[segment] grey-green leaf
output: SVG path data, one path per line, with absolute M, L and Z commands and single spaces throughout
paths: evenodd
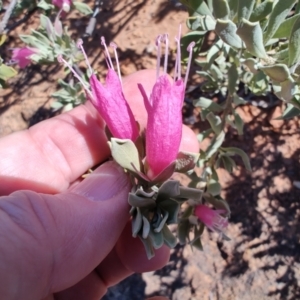
M 194 100 L 193 103 L 194 106 L 196 107 L 200 107 L 206 109 L 208 109 L 213 112 L 218 113 L 222 111 L 223 111 L 223 107 L 222 107 L 216 103 L 209 99 L 204 97 L 200 97 L 198 100 Z
M 273 36 L 277 30 L 291 10 L 296 1 L 297 0 L 279 0 L 276 4 L 271 13 L 267 27 L 266 31 L 264 34 L 264 44 L 266 44 Z
M 123 168 L 129 170 L 133 172 L 140 171 L 140 163 L 138 151 L 134 144 L 131 140 L 127 139 L 121 140 L 123 139 L 112 138 L 109 144 L 111 151 L 112 156 L 117 163 Z
M 235 112 L 234 111 L 235 124 L 239 135 L 243 135 L 244 122 L 243 121 L 240 116 L 240 115 Z
M 289 40 L 289 66 L 292 66 L 300 61 L 300 16 L 299 16 L 293 25 Z
M 278 120 L 283 119 L 285 120 L 290 119 L 296 117 L 300 115 L 300 110 L 292 105 L 293 104 L 288 103 L 287 107 L 283 113 L 284 114 L 280 117 L 276 118 Z
M 214 180 L 210 180 L 208 183 L 207 190 L 208 193 L 214 196 L 216 196 L 220 194 L 221 192 L 221 187 L 220 183 Z
M 254 5 L 256 1 L 254 0 L 239 0 L 238 3 L 238 19 L 240 22 L 243 18 L 244 19 L 248 20 L 250 17 L 253 10 Z
M 239 27 L 237 31 L 237 33 L 244 42 L 245 42 L 246 48 L 251 54 L 258 57 L 259 58 L 267 58 L 268 56 L 265 50 L 263 42 L 263 34 L 259 22 L 255 22 L 255 23 L 250 22 L 245 19 L 242 19 Z
M 228 153 L 229 154 L 235 154 L 239 155 L 242 159 L 245 166 L 248 171 L 251 171 L 251 167 L 249 158 L 247 154 L 241 149 L 234 147 L 228 147 L 226 148 L 222 147 L 222 151 L 224 151 Z
M 77 1 L 74 1 L 73 4 L 77 10 L 81 13 L 85 15 L 88 15 L 93 13 L 93 11 L 86 3 Z
M 285 81 L 280 83 L 281 88 L 281 92 L 280 93 L 281 97 L 280 98 L 285 101 L 290 101 L 298 91 L 298 87 L 296 83 L 295 82 L 292 77 L 290 77 Z
M 228 19 L 230 11 L 229 6 L 227 0 L 213 0 L 212 2 L 213 6 L 214 14 L 217 19 Z
M 290 74 L 288 67 L 284 64 L 274 64 L 276 65 L 266 66 L 260 67 L 261 70 L 274 81 L 281 82 L 285 81 L 289 78 Z
M 163 234 L 162 232 L 155 232 L 152 230 L 150 230 L 149 235 L 150 236 L 148 236 L 151 241 L 154 248 L 154 249 L 158 249 L 161 248 L 164 243 L 164 239 Z
M 274 34 L 273 37 L 274 38 L 282 39 L 283 38 L 287 38 L 290 36 L 292 29 L 294 25 L 294 24 L 300 15 L 300 14 L 297 14 L 287 19 L 283 22 L 282 23 Z
M 206 117 L 208 121 L 209 122 L 211 127 L 216 134 L 219 134 L 222 130 L 222 124 L 221 120 L 219 116 L 215 116 L 211 111 Z
M 230 20 L 222 20 L 218 19 L 216 24 L 215 31 L 224 42 L 233 47 L 238 49 L 242 48 L 243 43 L 240 37 L 236 34 L 237 28 L 235 24 Z
M 273 0 L 265 0 L 255 7 L 250 17 L 250 21 L 253 22 L 261 21 L 261 20 L 265 18 L 271 13 L 273 6 Z
M 228 70 L 228 92 L 231 96 L 235 94 L 235 90 L 237 82 L 239 75 L 238 77 L 238 72 L 237 67 L 235 63 L 232 63 Z

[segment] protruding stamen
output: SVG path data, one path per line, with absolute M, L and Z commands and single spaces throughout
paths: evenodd
M 121 74 L 119 62 L 117 53 L 116 48 L 117 50 L 117 45 L 115 43 L 111 42 L 110 45 L 113 48 L 116 61 L 118 74 L 121 84 L 122 84 Z
M 188 63 L 185 76 L 184 85 L 186 87 L 187 82 L 190 69 L 192 59 L 193 51 L 193 47 L 195 46 L 195 42 L 192 42 L 188 45 L 187 50 L 189 53 Z
M 161 54 L 161 39 L 162 37 L 163 36 L 159 35 L 156 40 L 157 52 L 157 58 L 156 75 L 156 79 L 158 79 L 160 70 L 160 66 Z
M 178 79 L 181 78 L 181 52 L 180 47 L 181 29 L 181 23 L 179 26 L 178 38 L 177 36 L 175 39 L 177 46 L 176 60 L 175 65 L 175 70 L 174 79 Z
M 87 56 L 85 51 L 83 47 L 83 40 L 81 39 L 80 38 L 77 42 L 77 46 L 81 51 L 83 54 L 87 65 L 92 76 L 93 72 L 93 71 L 90 64 Z
M 74 69 L 62 56 L 63 55 L 58 55 L 57 59 L 59 63 L 63 63 L 66 67 L 68 67 L 76 78 L 77 78 L 84 88 L 88 93 L 90 96 L 91 97 L 93 98 L 93 95 L 89 89 L 89 88 L 79 75 L 78 75 Z
M 105 50 L 106 56 L 109 62 L 108 67 L 114 70 L 114 69 L 110 55 L 105 41 L 105 39 L 102 35 L 101 40 L 101 44 L 104 46 Z
M 165 47 L 165 51 L 164 66 L 164 72 L 166 75 L 167 71 L 168 59 L 169 43 L 168 34 L 165 34 L 164 37 Z

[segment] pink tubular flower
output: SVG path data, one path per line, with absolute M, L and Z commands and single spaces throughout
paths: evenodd
M 130 139 L 135 142 L 139 134 L 139 129 L 132 112 L 125 98 L 122 90 L 120 70 L 116 52 L 116 45 L 112 44 L 116 57 L 117 62 L 118 74 L 114 71 L 113 66 L 104 38 L 102 38 L 102 43 L 105 48 L 109 69 L 106 78 L 106 82 L 104 86 L 97 78 L 88 62 L 87 56 L 82 46 L 82 41 L 78 41 L 78 46 L 84 55 L 91 74 L 89 82 L 90 84 L 91 92 L 85 83 L 75 71 L 70 64 L 61 57 L 57 58 L 68 67 L 82 84 L 86 91 L 89 99 L 102 117 L 113 136 L 120 139 Z
M 30 57 L 32 55 L 38 52 L 38 49 L 28 47 L 24 47 L 22 48 L 17 48 L 13 49 L 12 60 L 18 64 L 20 68 L 25 68 L 31 62 Z
M 72 1 L 70 0 L 52 0 L 52 4 L 66 12 L 69 12 Z
M 176 160 L 179 150 L 182 134 L 182 107 L 186 83 L 188 74 L 188 69 L 184 82 L 181 78 L 180 58 L 180 42 L 179 38 L 176 39 L 177 43 L 177 56 L 176 60 L 174 82 L 171 83 L 167 75 L 168 35 L 158 37 L 157 41 L 158 51 L 157 74 L 157 79 L 149 99 L 141 83 L 138 86 L 144 99 L 145 106 L 148 113 L 148 119 L 146 133 L 146 159 L 149 169 L 147 174 L 150 179 L 154 179 L 156 177 Z M 160 45 L 162 38 L 165 43 L 164 75 L 159 76 L 160 54 L 161 50 Z M 189 70 L 192 51 L 194 42 L 188 48 L 190 55 L 188 67 Z
M 224 210 L 214 210 L 204 205 L 199 205 L 195 207 L 195 211 L 194 212 L 201 222 L 207 226 L 210 230 L 220 233 L 222 233 L 224 229 L 228 226 L 228 222 L 226 218 L 221 215 L 222 214 L 226 213 L 226 211 Z
M 106 83 L 104 87 L 97 79 L 95 75 L 91 75 L 90 81 L 91 89 L 94 97 L 90 100 L 106 123 L 110 131 L 114 137 L 122 139 L 130 139 L 134 141 L 136 140 L 139 134 L 137 125 L 132 112 L 123 94 L 121 85 L 120 80 L 117 74 L 113 69 L 109 69 L 106 78 Z

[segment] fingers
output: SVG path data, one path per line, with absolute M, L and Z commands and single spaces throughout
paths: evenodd
M 156 251 L 155 257 L 150 260 L 147 257 L 144 247 L 138 238 L 133 238 L 131 234 L 131 226 L 128 222 L 116 246 L 92 273 L 90 274 L 74 286 L 62 292 L 56 294 L 55 299 L 59 300 L 78 299 L 99 299 L 106 294 L 107 288 L 118 283 L 135 272 L 147 272 L 156 270 L 161 268 L 168 262 L 170 253 L 169 249 L 166 246 Z
M 91 104 L 87 103 L 71 111 L 40 123 L 25 131 L 15 133 L 0 140 L 0 177 L 1 181 L 0 194 L 5 195 L 17 190 L 26 189 L 46 193 L 54 193 L 64 191 L 79 177 L 90 168 L 105 160 L 109 155 L 106 137 L 103 129 L 104 125 L 100 117 Z M 156 76 L 154 70 L 144 70 L 135 73 L 125 78 L 123 84 L 124 94 L 130 105 L 136 118 L 143 129 L 146 124 L 147 116 L 141 96 L 136 83 L 143 83 L 146 93 L 150 94 Z M 194 134 L 190 129 L 184 126 L 181 150 L 193 152 L 198 152 L 198 143 Z
M 112 162 L 103 165 L 89 177 L 75 187 L 71 193 L 66 193 L 55 196 L 38 194 L 28 191 L 14 193 L 10 196 L 2 197 L 0 203 L 0 216 L 2 223 L 0 230 L 1 255 L 0 294 L 5 300 L 14 298 L 12 294 L 25 295 L 23 299 L 41 299 L 53 292 L 61 291 L 73 285 L 89 274 L 110 252 L 119 238 L 128 220 L 128 210 L 127 198 L 130 188 L 130 184 L 124 172 Z M 26 284 L 23 283 L 26 277 Z

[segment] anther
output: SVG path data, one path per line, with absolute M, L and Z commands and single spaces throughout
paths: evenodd
M 176 60 L 175 65 L 175 69 L 174 80 L 177 79 L 181 78 L 181 54 L 180 47 L 181 29 L 181 23 L 179 26 L 179 30 L 178 35 L 175 39 L 177 46 Z
M 59 63 L 63 63 L 66 67 L 68 67 L 73 74 L 79 81 L 82 85 L 86 91 L 87 91 L 91 98 L 93 98 L 93 95 L 89 89 L 89 88 L 79 75 L 78 75 L 74 69 L 62 56 L 63 55 L 59 55 L 58 54 L 57 59 Z
M 79 49 L 80 49 L 83 54 L 87 65 L 92 76 L 93 73 L 93 70 L 92 69 L 87 56 L 85 51 L 83 47 L 83 40 L 81 39 L 79 39 L 76 44 Z
M 108 62 L 108 66 L 109 68 L 114 70 L 111 58 L 106 44 L 105 39 L 102 35 L 101 39 L 101 43 L 104 47 L 105 49 L 105 53 L 109 63 Z
M 110 47 L 112 47 L 113 48 L 116 61 L 117 68 L 118 74 L 121 84 L 122 84 L 121 75 L 120 66 L 117 53 L 116 48 L 117 50 L 117 45 L 113 42 L 110 43 Z
M 193 49 L 195 45 L 195 42 L 192 42 L 188 45 L 187 50 L 189 53 L 188 63 L 186 72 L 185 76 L 184 85 L 186 87 L 187 82 L 190 69 L 192 58 L 193 53 Z
M 165 47 L 165 51 L 164 66 L 164 72 L 166 75 L 167 71 L 168 59 L 169 43 L 168 34 L 165 34 L 164 37 Z

